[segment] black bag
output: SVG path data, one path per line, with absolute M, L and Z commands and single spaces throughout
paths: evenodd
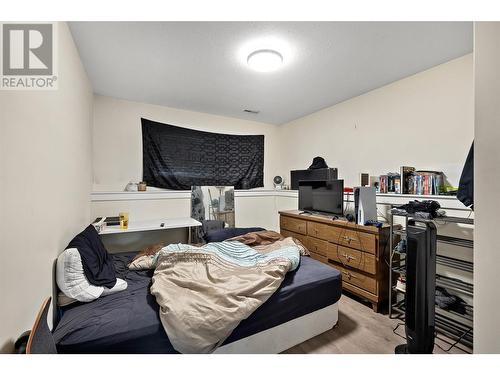
M 328 166 L 324 158 L 317 156 L 319 157 L 314 157 L 313 160 L 312 164 L 310 165 L 308 169 L 310 170 L 315 169 L 319 169 L 328 168 Z

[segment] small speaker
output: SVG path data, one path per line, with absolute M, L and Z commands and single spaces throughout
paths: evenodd
M 273 178 L 273 180 L 274 188 L 278 190 L 284 189 L 283 188 L 284 182 L 284 178 L 281 176 L 278 175 Z

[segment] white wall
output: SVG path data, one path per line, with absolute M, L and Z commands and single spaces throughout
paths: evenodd
M 205 131 L 232 134 L 244 134 L 265 135 L 264 185 L 268 188 L 272 187 L 272 179 L 277 172 L 280 155 L 278 150 L 277 127 L 273 125 L 208 114 L 128 101 L 96 95 L 94 101 L 93 146 L 94 191 L 121 191 L 130 180 L 136 182 L 142 180 L 142 154 L 141 117 L 156 121 Z
M 60 23 L 58 28 L 59 36 L 59 89 L 55 91 L 0 91 L 0 248 L 2 260 L 0 276 L 0 293 L 2 300 L 0 311 L 0 351 L 10 351 L 14 340 L 24 331 L 30 329 L 43 300 L 52 294 L 52 262 L 74 236 L 89 222 L 90 209 L 89 198 L 91 187 L 91 130 L 92 90 L 66 23 Z
M 345 179 L 345 186 L 359 185 L 361 171 L 377 176 L 391 171 L 398 172 L 401 165 L 414 166 L 418 169 L 443 170 L 451 183 L 457 186 L 464 161 L 473 138 L 473 79 L 472 54 L 459 58 L 312 114 L 279 127 L 279 137 L 284 156 L 281 160 L 280 170 L 289 181 L 289 170 L 308 168 L 314 156 L 323 156 L 330 166 L 339 168 L 339 177 Z
M 500 353 L 500 324 L 498 324 L 498 312 L 500 308 L 499 270 L 500 262 L 500 250 L 498 233 L 499 225 L 500 201 L 499 197 L 500 175 L 500 102 L 500 22 L 477 22 L 475 26 L 474 38 L 475 108 L 475 153 L 474 157 L 475 189 L 474 195 L 476 220 L 474 258 L 474 341 L 476 353 Z

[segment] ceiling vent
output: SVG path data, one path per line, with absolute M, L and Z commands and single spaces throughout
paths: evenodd
M 261 111 L 256 110 L 244 109 L 243 111 L 247 113 L 253 114 L 257 114 Z

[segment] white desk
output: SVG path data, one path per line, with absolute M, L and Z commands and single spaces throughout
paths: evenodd
M 198 221 L 192 218 L 166 218 L 164 219 L 155 219 L 147 220 L 129 221 L 128 229 L 120 229 L 120 226 L 108 226 L 98 234 L 103 235 L 125 233 L 161 230 L 181 228 L 188 228 L 189 232 L 189 241 L 191 238 L 191 228 L 203 225 Z M 162 222 L 165 225 L 161 226 Z

